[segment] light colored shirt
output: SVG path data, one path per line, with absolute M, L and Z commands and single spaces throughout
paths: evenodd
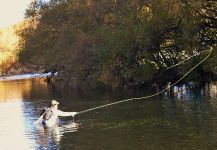
M 51 110 L 52 110 L 52 114 L 50 118 L 51 119 L 46 120 L 44 119 L 42 120 L 42 124 L 49 127 L 52 126 L 57 125 L 59 120 L 58 117 L 60 116 L 64 117 L 68 116 L 72 116 L 72 112 L 64 112 L 55 108 L 47 108 Z

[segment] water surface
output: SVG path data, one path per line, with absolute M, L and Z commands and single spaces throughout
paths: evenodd
M 29 150 L 44 149 L 97 150 L 137 150 L 141 149 L 152 150 L 166 150 L 170 149 L 181 150 L 215 150 L 217 146 L 217 87 L 215 83 L 206 84 L 202 87 L 198 88 L 189 83 L 189 85 L 177 86 L 169 91 L 155 97 L 143 100 L 131 101 L 89 112 L 76 116 L 74 123 L 72 117 L 61 118 L 59 127 L 48 129 L 34 125 L 34 121 L 38 118 L 43 106 L 48 106 L 51 99 L 58 99 L 60 102 L 60 109 L 64 111 L 80 111 L 119 100 L 134 97 L 138 97 L 152 94 L 157 91 L 148 89 L 138 90 L 120 90 L 112 92 L 94 91 L 86 91 L 82 92 L 74 91 L 57 91 L 52 87 L 45 84 L 42 80 L 33 79 L 23 80 L 0 82 L 0 141 L 1 149 Z

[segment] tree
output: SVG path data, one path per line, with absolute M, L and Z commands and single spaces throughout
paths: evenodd
M 180 0 L 155 0 L 151 1 L 135 0 L 88 0 L 84 1 L 80 0 L 54 0 L 47 2 L 34 0 L 26 12 L 26 16 L 29 20 L 29 25 L 19 32 L 22 38 L 21 47 L 20 60 L 33 64 L 49 67 L 56 65 L 61 71 L 59 80 L 64 84 L 71 84 L 73 87 L 90 85 L 95 86 L 100 85 L 113 87 L 124 86 L 128 86 L 158 81 L 158 74 L 166 68 L 182 61 L 190 56 L 216 45 L 216 6 L 213 0 L 186 1 Z M 169 80 L 182 75 L 186 72 L 185 68 L 174 68 L 163 76 Z M 205 65 L 201 68 L 209 72 L 213 72 L 213 67 L 208 67 Z M 188 63 L 189 67 L 195 64 L 195 60 Z M 215 64 L 214 61 L 209 62 Z

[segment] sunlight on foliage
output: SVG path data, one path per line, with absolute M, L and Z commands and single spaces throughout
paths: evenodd
M 7 69 L 9 69 L 13 63 L 15 63 L 17 60 L 18 42 L 18 38 L 16 34 L 15 33 L 15 26 L 11 27 L 0 29 L 0 74 L 2 74 L 7 73 Z
M 175 67 L 163 74 L 160 73 L 167 67 L 172 66 L 197 53 L 212 47 L 215 51 L 216 40 L 216 3 L 212 0 L 200 0 L 196 1 L 192 0 L 185 1 L 179 0 L 154 0 L 150 1 L 132 0 L 70 0 L 66 1 L 58 0 L 48 2 L 36 0 L 31 3 L 26 11 L 26 17 L 29 21 L 29 24 L 17 32 L 20 38 L 19 43 L 20 48 L 19 55 L 19 59 L 22 63 L 29 64 L 46 69 L 50 69 L 55 66 L 55 70 L 61 70 L 57 80 L 62 86 L 81 87 L 88 85 L 95 86 L 112 87 L 141 85 L 147 83 L 166 82 L 181 76 L 187 71 L 185 68 Z M 216 72 L 213 71 L 216 66 L 215 60 L 216 52 L 210 58 L 214 62 L 208 61 L 200 66 L 196 72 L 203 77 L 205 73 L 211 74 Z M 186 67 L 195 65 L 195 61 L 185 63 Z

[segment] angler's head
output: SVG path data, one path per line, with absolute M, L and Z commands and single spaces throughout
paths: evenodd
M 59 103 L 58 101 L 54 100 L 52 100 L 51 103 L 51 107 L 56 108 L 58 107 Z

